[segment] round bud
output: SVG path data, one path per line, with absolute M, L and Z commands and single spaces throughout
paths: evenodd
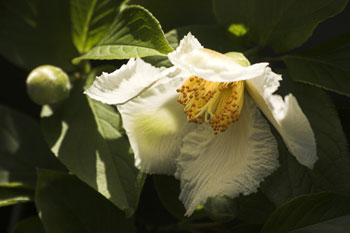
M 68 97 L 71 86 L 69 78 L 67 74 L 61 69 L 57 67 L 49 65 L 44 65 L 36 68 L 29 74 L 26 81 L 28 94 L 32 101 L 40 105 L 51 104 L 56 103 Z

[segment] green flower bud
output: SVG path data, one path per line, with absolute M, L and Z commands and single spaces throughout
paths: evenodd
M 28 94 L 32 101 L 39 105 L 52 104 L 61 101 L 69 96 L 69 92 L 71 88 L 70 80 L 67 74 L 61 69 L 57 67 L 49 65 L 44 65 L 36 68 L 29 74 L 26 81 L 27 85 L 27 90 Z

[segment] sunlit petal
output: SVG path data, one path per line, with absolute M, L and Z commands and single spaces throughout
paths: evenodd
M 124 65 L 119 69 L 111 73 L 104 73 L 96 79 L 89 89 L 88 88 L 85 92 L 89 97 L 100 101 L 107 104 L 120 104 L 125 102 L 137 95 L 146 88 L 150 86 L 150 85 L 164 76 L 165 75 L 161 72 L 165 70 L 163 69 L 156 68 L 147 63 L 140 59 L 130 59 L 128 63 Z
M 209 81 L 222 82 L 231 82 L 250 79 L 260 76 L 263 74 L 268 63 L 258 63 L 247 67 L 243 66 L 233 58 L 209 49 L 202 48 L 197 39 L 189 33 L 180 43 L 180 46 L 173 52 L 168 55 L 170 61 L 177 67 L 193 75 Z
M 188 124 L 182 108 L 176 101 L 178 94 L 175 90 L 182 84 L 183 78 L 178 76 L 170 79 L 165 78 L 135 98 L 122 105 L 117 106 L 122 118 L 124 127 L 128 136 L 130 143 L 135 155 L 135 165 L 143 171 L 148 173 L 167 174 L 174 174 L 176 167 L 174 160 L 179 151 L 179 147 L 183 134 L 187 131 Z
M 273 93 L 278 89 L 281 76 L 272 72 L 270 68 L 267 68 L 265 74 L 258 78 L 246 81 L 246 86 L 249 93 L 257 104 L 281 135 L 289 150 L 296 158 L 300 163 L 312 169 L 317 159 L 315 138 L 309 122 L 305 115 L 302 111 L 295 97 L 291 94 L 287 95 L 283 101 L 282 97 Z
M 177 161 L 178 168 L 176 173 L 176 177 L 181 180 L 181 186 L 182 190 L 180 198 L 184 203 L 187 210 L 186 215 L 191 215 L 196 207 L 205 203 L 208 197 L 213 197 L 217 195 L 226 195 L 230 197 L 236 197 L 241 193 L 246 195 L 250 193 L 255 192 L 260 182 L 278 167 L 278 153 L 277 144 L 266 121 L 261 115 L 257 107 L 247 95 L 240 120 L 230 126 L 228 130 L 218 135 L 214 135 L 211 128 L 206 124 L 199 125 L 196 129 L 193 129 L 184 137 L 180 155 Z

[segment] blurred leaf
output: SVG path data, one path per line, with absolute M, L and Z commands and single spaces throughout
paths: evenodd
M 229 1 L 225 0 L 213 0 L 215 14 L 219 22 L 228 26 L 232 24 L 242 24 L 248 28 L 248 34 L 251 40 L 256 42 L 262 46 L 270 45 L 276 52 L 283 52 L 298 47 L 308 39 L 318 24 L 328 18 L 340 13 L 344 8 L 349 0 L 287 0 L 283 1 L 269 0 L 248 0 L 244 1 L 234 0 Z
M 38 170 L 38 183 L 36 193 L 37 193 L 35 202 L 41 219 L 45 228 L 48 233 L 84 233 L 99 232 L 103 233 L 128 232 L 136 232 L 132 219 L 126 220 L 123 212 L 119 210 L 110 202 L 94 190 L 74 176 L 66 174 L 50 171 Z
M 240 224 L 235 224 L 232 226 L 231 227 L 228 223 L 227 229 L 228 228 L 231 230 L 226 232 L 228 233 L 228 232 L 237 233 L 259 233 L 261 228 L 261 225 L 248 224 L 242 223 Z M 223 231 L 225 232 L 227 231 Z
M 10 185 L 6 185 L 0 186 L 0 207 L 19 203 L 23 202 L 27 202 L 33 200 L 34 192 L 34 190 L 25 186 L 18 184 L 8 184 Z
M 139 6 L 129 6 L 120 12 L 109 29 L 99 43 L 89 51 L 81 57 L 75 58 L 73 62 L 76 63 L 84 59 L 97 59 L 101 60 L 106 59 L 128 59 L 134 57 L 140 57 L 166 54 L 172 50 L 165 38 L 159 22 L 145 9 Z
M 69 1 L 55 0 L 48 1 L 46 0 L 13 0 L 9 1 L 1 1 L 0 6 L 0 54 L 13 63 L 22 68 L 30 70 L 40 65 L 49 64 L 57 66 L 69 71 L 73 69 L 71 59 L 77 56 L 77 52 L 71 40 L 71 25 L 69 13 Z
M 267 221 L 263 227 L 261 233 L 268 233 L 275 232 L 282 233 L 321 222 L 327 220 L 345 215 L 350 213 L 350 198 L 340 195 L 332 193 L 320 193 L 318 194 L 312 194 L 299 197 L 279 207 Z
M 0 186 L 11 188 L 13 183 L 19 183 L 34 188 L 36 181 L 36 168 L 42 168 L 63 170 L 64 168 L 54 156 L 45 142 L 42 135 L 39 127 L 35 121 L 29 117 L 23 114 L 6 107 L 0 105 Z
M 349 233 L 350 231 L 350 215 L 340 217 L 336 218 L 306 227 L 305 227 L 295 230 L 288 232 L 289 233 Z
M 247 196 L 239 196 L 238 200 L 239 206 L 239 213 L 238 218 L 249 224 L 263 224 L 276 208 L 274 204 L 269 200 L 267 198 L 261 191 L 254 193 Z
M 171 30 L 171 29 L 187 25 L 194 24 L 215 24 L 215 18 L 212 9 L 212 4 L 211 0 L 151 0 L 143 1 L 145 0 L 130 0 L 129 3 L 134 4 L 141 5 L 150 11 L 160 22 L 165 31 Z
M 70 2 L 72 23 L 72 27 L 73 41 L 77 49 L 82 53 L 84 53 L 88 51 L 101 39 L 112 23 L 117 13 L 117 7 L 121 4 L 122 0 L 71 0 Z
M 130 216 L 135 211 L 143 184 L 145 175 L 137 170 L 134 165 L 134 159 L 127 139 L 121 135 L 121 120 L 116 108 L 91 99 L 83 94 L 83 88 L 84 82 L 79 82 L 72 91 L 70 98 L 61 106 L 54 110 L 52 115 L 46 113 L 49 109 L 43 109 L 42 127 L 48 142 L 56 156 L 66 165 L 68 169 L 79 177 L 83 181 L 99 192 Z M 100 69 L 95 69 L 90 74 L 89 80 L 102 72 Z
M 206 214 L 202 207 L 198 207 L 193 214 L 189 217 L 185 217 L 185 209 L 183 203 L 179 200 L 180 192 L 181 192 L 180 187 L 180 181 L 176 179 L 172 176 L 164 175 L 152 175 L 153 179 L 155 188 L 158 196 L 161 202 L 166 209 L 170 213 L 177 218 L 185 221 L 190 219 L 192 220 L 201 218 L 205 217 Z
M 297 54 L 289 55 L 284 57 L 284 62 L 286 63 L 289 73 L 294 80 L 307 83 L 333 91 L 345 95 L 350 96 L 350 34 L 346 34 L 333 40 L 320 45 Z
M 317 147 L 317 154 L 318 158 L 313 169 L 309 169 L 297 162 L 294 156 L 290 154 L 278 133 L 274 129 L 273 132 L 279 144 L 279 154 L 280 168 L 267 178 L 261 185 L 261 189 L 268 199 L 278 206 L 285 202 L 285 201 L 302 194 L 323 191 L 329 191 L 350 193 L 350 185 L 349 181 L 350 173 L 350 161 L 348 144 L 345 137 L 338 115 L 332 102 L 327 94 L 321 89 L 307 85 L 290 81 L 287 73 L 283 73 L 283 81 L 279 90 L 284 95 L 288 93 L 293 93 L 296 97 L 302 109 L 308 118 L 315 135 Z
M 41 222 L 40 218 L 37 216 L 28 218 L 22 220 L 16 224 L 15 228 L 12 233 L 45 233 L 45 231 Z
M 184 219 L 185 209 L 183 203 L 179 200 L 180 190 L 180 183 L 178 179 L 177 181 L 174 177 L 165 175 L 153 175 L 154 184 L 159 198 L 166 209 L 172 214 L 179 219 Z

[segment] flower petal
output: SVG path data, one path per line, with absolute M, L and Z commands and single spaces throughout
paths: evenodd
M 268 63 L 259 63 L 246 67 L 241 65 L 234 59 L 230 57 L 212 50 L 203 48 L 195 37 L 190 33 L 182 39 L 178 48 L 173 52 L 168 54 L 169 60 L 177 67 L 191 74 L 209 81 L 222 82 L 231 82 L 250 79 L 260 76 L 263 74 Z
M 179 45 L 174 52 L 168 54 L 173 58 L 175 59 L 180 57 L 185 54 L 190 53 L 194 50 L 201 48 L 203 48 L 203 47 L 197 39 L 189 32 L 180 42 Z
M 270 68 L 267 68 L 265 74 L 258 78 L 246 81 L 246 86 L 249 93 L 257 104 L 281 135 L 289 150 L 296 158 L 300 163 L 312 169 L 317 159 L 315 137 L 309 122 L 305 115 L 302 111 L 295 97 L 291 94 L 287 95 L 284 101 L 280 95 L 272 94 L 279 88 L 279 81 L 281 80 L 281 76 L 272 72 Z
M 120 104 L 125 102 L 137 95 L 146 88 L 150 86 L 150 85 L 164 76 L 165 75 L 161 72 L 165 69 L 156 68 L 140 59 L 130 59 L 126 65 L 124 65 L 119 69 L 109 74 L 108 73 L 104 73 L 95 80 L 89 89 L 87 89 L 84 93 L 88 95 L 89 97 L 97 100 L 107 104 Z
M 246 96 L 245 101 L 240 120 L 229 127 L 227 131 L 214 136 L 211 127 L 207 124 L 198 125 L 196 129 L 192 130 L 184 137 L 180 155 L 177 161 L 177 170 L 175 176 L 181 180 L 181 185 L 182 191 L 179 197 L 184 203 L 187 210 L 186 215 L 191 215 L 197 206 L 204 204 L 208 197 L 213 197 L 217 195 L 225 195 L 233 198 L 237 196 L 241 193 L 245 195 L 255 192 L 260 182 L 278 167 L 278 150 L 276 141 L 271 132 L 267 121 L 263 118 L 258 109 L 249 96 Z
M 173 175 L 176 169 L 175 162 L 175 158 L 178 154 L 180 147 L 182 137 L 188 126 L 187 120 L 183 111 L 183 107 L 177 103 L 178 94 L 175 90 L 181 85 L 184 80 L 180 75 L 172 78 L 164 78 L 138 96 L 122 105 L 117 106 L 122 118 L 124 127 L 129 138 L 130 143 L 135 155 L 135 166 L 148 173 L 169 174 Z

